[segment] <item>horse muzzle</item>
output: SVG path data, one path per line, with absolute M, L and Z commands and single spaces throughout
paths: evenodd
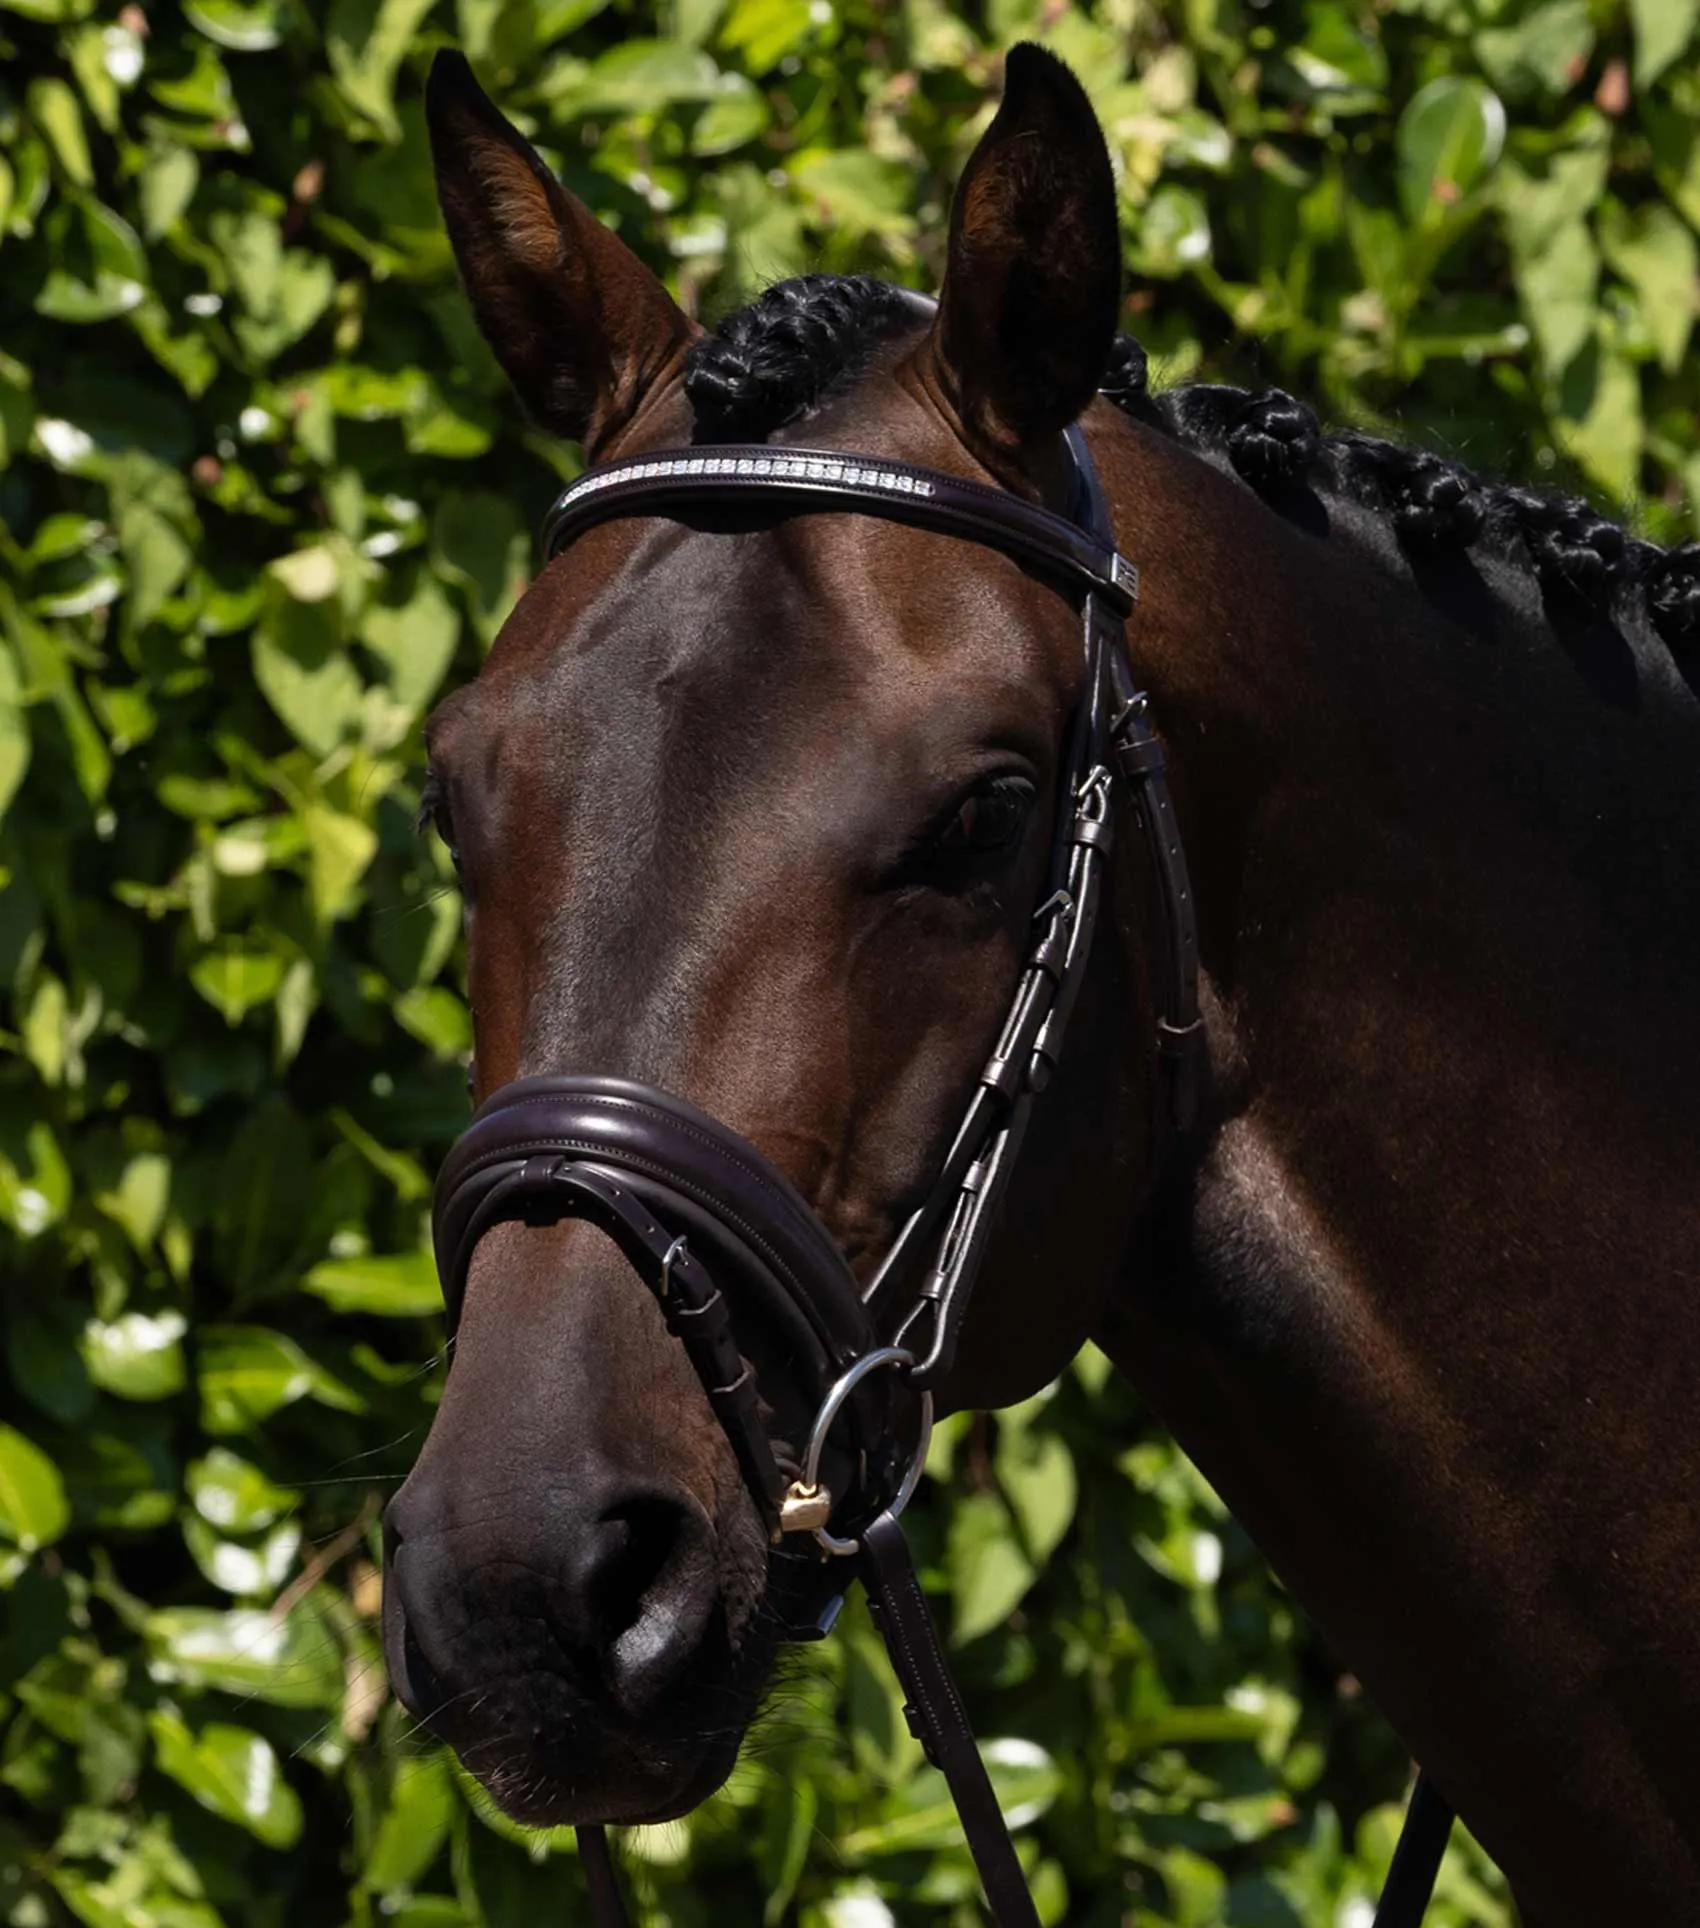
M 550 1225 L 571 1218 L 586 1220 L 614 1241 L 688 1356 L 768 1530 L 771 1544 L 769 1604 L 790 1639 L 824 1633 L 852 1576 L 848 1561 L 862 1526 L 909 1495 L 925 1451 L 931 1401 L 896 1372 L 908 1355 L 881 1344 L 858 1285 L 833 1237 L 783 1174 L 738 1133 L 676 1096 L 623 1079 L 573 1076 L 527 1078 L 500 1088 L 481 1108 L 441 1169 L 433 1202 L 436 1255 L 453 1332 L 477 1244 L 498 1224 Z

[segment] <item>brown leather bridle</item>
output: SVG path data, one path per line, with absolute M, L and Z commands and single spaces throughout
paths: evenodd
M 1008 1013 L 935 1182 L 864 1289 L 818 1216 L 763 1154 L 723 1124 L 671 1094 L 622 1080 L 582 1075 L 526 1078 L 494 1091 L 450 1153 L 435 1186 L 433 1236 L 452 1328 L 478 1241 L 495 1224 L 587 1218 L 619 1244 L 689 1355 L 775 1540 L 769 1591 L 791 1639 L 826 1633 L 853 1576 L 861 1578 L 904 1693 L 911 1727 L 947 1780 L 998 1928 L 1038 1928 L 1038 1919 L 897 1523 L 925 1460 L 933 1390 L 950 1369 L 972 1289 L 1034 1104 L 1050 1080 L 1089 957 L 1121 786 L 1146 853 L 1156 906 L 1157 1143 L 1175 1143 L 1195 1122 L 1202 1048 L 1196 926 L 1186 861 L 1146 697 L 1134 685 L 1124 628 L 1137 600 L 1138 572 L 1117 552 L 1108 504 L 1079 427 L 1064 436 L 1075 484 L 1069 516 L 945 472 L 855 454 L 760 444 L 665 450 L 608 464 L 582 476 L 561 494 L 544 525 L 547 558 L 605 520 L 755 507 L 763 516 L 854 512 L 994 547 L 1079 601 L 1086 671 L 1065 754 L 1049 878 Z M 1442 1798 L 1419 1777 L 1375 1928 L 1415 1928 L 1424 1911 L 1453 1818 Z M 816 1415 L 806 1438 L 774 1440 L 736 1332 L 739 1317 L 780 1333 L 792 1403 Z M 598 1928 L 626 1922 L 602 1828 L 578 1830 Z

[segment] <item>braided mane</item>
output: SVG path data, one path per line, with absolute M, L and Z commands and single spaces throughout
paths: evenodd
M 1350 430 L 1325 433 L 1312 409 L 1279 389 L 1250 392 L 1224 384 L 1194 384 L 1152 394 L 1145 351 L 1131 336 L 1117 336 L 1099 386 L 1108 400 L 1192 449 L 1222 454 L 1251 489 L 1268 498 L 1299 485 L 1357 502 L 1382 516 L 1406 552 L 1434 557 L 1482 543 L 1530 568 L 1545 594 L 1573 600 L 1598 615 L 1610 615 L 1622 594 L 1638 595 L 1650 624 L 1679 658 L 1700 662 L 1700 541 L 1667 549 L 1632 536 L 1581 499 L 1486 481 L 1455 460 Z M 684 381 L 701 441 L 758 440 L 805 416 L 860 373 L 877 347 L 915 316 L 903 293 L 869 276 L 809 275 L 774 285 L 691 350 Z

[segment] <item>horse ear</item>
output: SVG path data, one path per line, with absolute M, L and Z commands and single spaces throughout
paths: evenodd
M 1055 434 L 1074 420 L 1091 400 L 1104 370 L 1119 310 L 1121 267 L 1114 181 L 1105 141 L 1085 92 L 1066 65 L 1036 45 L 1019 44 L 1006 57 L 1002 106 L 970 158 L 953 203 L 946 274 L 931 345 L 935 372 L 964 429 L 1005 450 Z
M 594 446 L 627 422 L 658 376 L 698 332 L 672 301 L 660 282 L 621 241 L 555 179 L 533 148 L 484 94 L 463 55 L 443 50 L 433 60 L 427 85 L 426 107 L 440 203 L 455 256 L 479 326 L 533 419 L 555 434 Z

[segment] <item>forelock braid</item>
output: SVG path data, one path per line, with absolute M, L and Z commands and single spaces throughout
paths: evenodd
M 866 275 L 841 277 L 817 273 L 778 283 L 722 322 L 716 333 L 697 342 L 689 353 L 683 386 L 698 423 L 698 441 L 758 440 L 808 411 L 834 386 L 859 368 L 864 353 L 914 312 L 902 292 Z

